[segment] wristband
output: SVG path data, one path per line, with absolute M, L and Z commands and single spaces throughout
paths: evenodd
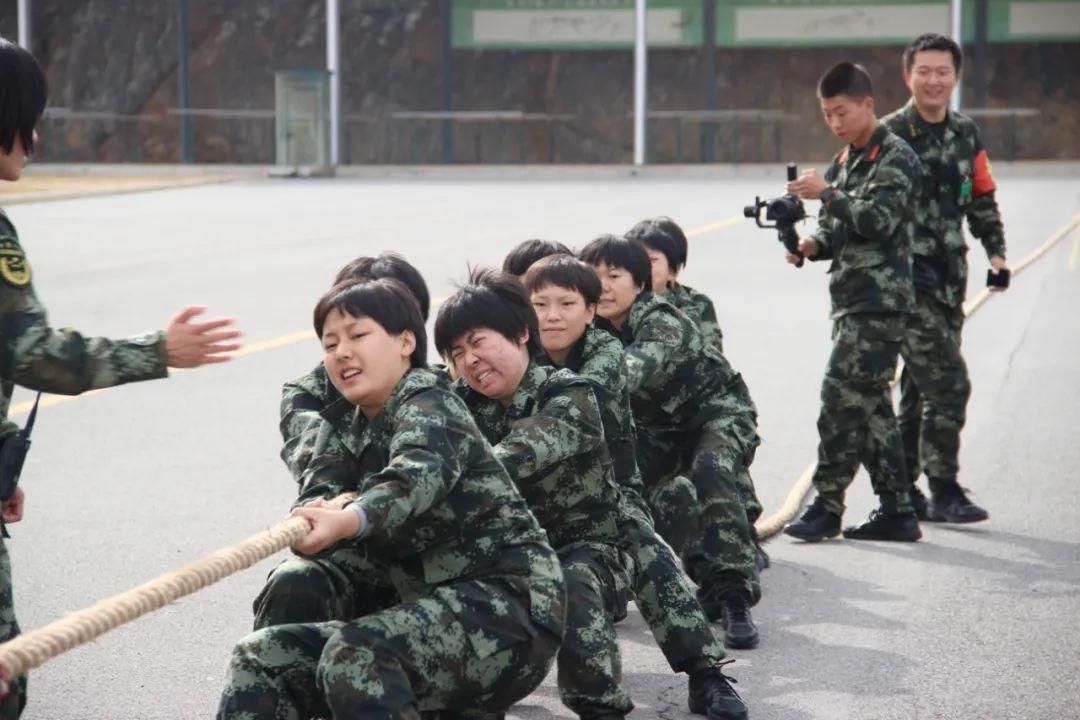
M 368 527 L 368 521 L 366 512 L 362 506 L 356 502 L 348 504 L 347 508 L 356 514 L 359 520 L 359 529 L 352 539 L 357 539 L 363 537 Z

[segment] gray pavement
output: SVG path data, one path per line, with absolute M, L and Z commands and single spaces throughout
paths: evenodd
M 975 388 L 962 454 L 963 480 L 993 515 L 988 523 L 970 528 L 924 527 L 924 542 L 904 547 L 836 541 L 808 547 L 781 537 L 767 545 L 775 564 L 764 576 L 765 597 L 755 612 L 763 643 L 731 667 L 755 720 L 841 720 L 845 718 L 1076 718 L 1080 636 L 1080 507 L 1074 479 L 1080 459 L 1080 320 L 1080 279 L 1071 236 L 971 318 L 964 341 Z M 601 232 L 622 231 L 645 215 L 670 214 L 689 231 L 737 215 L 753 195 L 780 192 L 782 167 L 774 179 L 747 178 L 447 179 L 260 181 L 10 207 L 53 322 L 100 335 L 123 335 L 159 326 L 184 303 L 198 302 L 237 317 L 252 344 L 308 329 L 313 303 L 340 265 L 357 255 L 397 249 L 419 266 L 437 299 L 465 276 L 466 264 L 497 264 L 508 247 L 527 237 L 549 237 L 579 246 Z M 287 509 L 294 487 L 278 458 L 277 403 L 280 384 L 317 364 L 321 351 L 311 339 L 245 355 L 226 365 L 108 391 L 42 410 L 26 470 L 27 518 L 11 529 L 17 603 L 23 629 L 37 627 L 274 524 Z M 759 408 L 764 443 L 752 470 L 768 513 L 815 456 L 818 385 L 830 344 L 825 268 L 788 268 L 774 236 L 743 223 L 693 236 L 686 281 L 715 299 L 730 359 L 746 378 Z M 29 719 L 208 718 L 215 708 L 230 647 L 250 628 L 250 606 L 273 559 L 48 663 L 31 675 Z M 1013 260 L 1021 258 L 1080 211 L 1080 180 L 999 168 L 1001 196 Z M 685 678 L 671 674 L 636 611 L 620 627 L 627 684 L 638 707 L 632 717 L 690 717 L 685 710 Z M 522 720 L 570 717 L 550 680 L 511 713 Z M 867 481 L 860 477 L 853 486 L 847 520 L 856 521 L 873 507 Z M 972 291 L 985 273 L 984 253 L 972 249 Z

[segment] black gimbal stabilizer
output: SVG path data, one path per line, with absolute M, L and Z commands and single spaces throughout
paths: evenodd
M 798 246 L 799 237 L 794 227 L 795 223 L 806 218 L 805 209 L 801 199 L 791 193 L 787 193 L 777 198 L 764 200 L 755 196 L 755 204 L 744 207 L 744 215 L 755 220 L 758 227 L 777 230 L 779 240 L 790 253 L 799 255 Z M 787 166 L 787 177 L 789 182 L 797 179 L 797 165 L 790 162 Z M 774 222 L 770 225 L 761 221 L 761 208 L 765 208 L 765 219 Z M 805 261 L 800 257 L 795 267 L 801 267 Z

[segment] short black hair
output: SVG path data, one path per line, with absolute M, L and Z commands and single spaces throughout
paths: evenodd
M 342 283 L 385 278 L 393 278 L 404 284 L 413 294 L 419 306 L 421 315 L 425 322 L 428 318 L 430 309 L 430 295 L 427 285 L 418 270 L 401 256 L 392 252 L 385 252 L 377 256 L 360 256 L 344 266 L 336 275 L 333 285 L 337 285 Z
M 909 72 L 912 68 L 915 54 L 921 51 L 946 51 L 951 54 L 955 71 L 959 74 L 963 60 L 962 50 L 956 42 L 947 36 L 937 33 L 924 33 L 913 40 L 903 51 L 902 60 L 904 69 Z
M 688 260 L 688 242 L 686 234 L 683 230 L 674 220 L 667 216 L 660 216 L 654 219 L 654 221 L 660 229 L 668 233 L 675 242 L 679 251 L 675 268 L 680 269 L 685 266 Z
M 643 245 L 637 241 L 613 235 L 601 235 L 583 248 L 577 257 L 587 264 L 594 266 L 602 264 L 627 270 L 637 286 L 647 289 L 651 288 L 651 262 Z
M 556 241 L 540 239 L 530 239 L 519 244 L 507 254 L 503 261 L 502 272 L 519 277 L 525 274 L 531 265 L 545 257 L 560 254 L 572 255 L 572 251 L 565 245 Z
M 513 275 L 489 269 L 476 269 L 471 272 L 468 283 L 462 286 L 440 307 L 434 326 L 435 345 L 439 354 L 445 358 L 456 341 L 473 330 L 484 327 L 492 329 L 512 342 L 517 343 L 523 333 L 528 332 L 526 348 L 530 356 L 535 356 L 540 351 L 538 319 L 522 284 Z
M 390 335 L 398 335 L 407 330 L 412 332 L 416 340 L 416 347 L 410 357 L 410 363 L 413 368 L 427 367 L 427 339 L 425 325 L 416 298 L 407 286 L 393 278 L 384 277 L 377 279 L 343 283 L 334 286 L 321 297 L 314 310 L 314 327 L 317 335 L 321 340 L 327 317 L 333 309 L 352 317 L 368 317 L 375 321 Z
M 873 85 L 869 74 L 865 68 L 861 65 L 845 61 L 835 65 L 826 72 L 821 78 L 818 85 L 818 94 L 821 99 L 829 99 L 841 96 L 846 96 L 854 99 L 861 100 L 867 97 L 873 97 Z
M 526 291 L 531 294 L 549 286 L 554 286 L 578 292 L 582 295 L 587 306 L 597 304 L 603 290 L 596 272 L 588 265 L 571 255 L 560 255 L 543 258 L 532 265 L 525 275 L 524 284 Z
M 21 141 L 24 150 L 28 155 L 32 153 L 34 144 L 33 137 L 35 126 L 44 112 L 48 90 L 45 75 L 35 58 L 25 49 L 0 37 L 0 145 L 5 153 L 12 153 L 16 137 Z
M 677 272 L 685 261 L 685 245 L 681 248 L 676 240 L 668 231 L 664 229 L 656 219 L 647 219 L 636 224 L 626 235 L 628 239 L 639 242 L 648 248 L 664 255 L 671 269 Z

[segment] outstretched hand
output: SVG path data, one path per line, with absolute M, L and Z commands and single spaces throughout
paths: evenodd
M 207 308 L 200 306 L 187 306 L 171 319 L 165 331 L 167 364 L 175 368 L 195 368 L 205 364 L 227 362 L 230 358 L 228 354 L 240 348 L 241 344 L 233 341 L 241 336 L 241 332 L 233 327 L 233 318 L 219 318 L 198 322 L 192 320 L 197 316 L 203 314 Z

